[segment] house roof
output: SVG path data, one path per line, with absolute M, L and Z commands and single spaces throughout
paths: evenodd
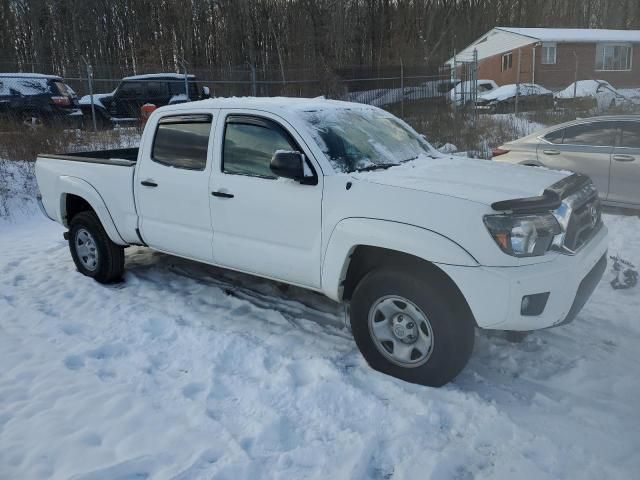
M 562 42 L 581 43 L 610 42 L 623 42 L 640 43 L 640 30 L 577 29 L 549 28 L 527 28 L 505 27 L 495 27 L 455 55 L 457 61 L 470 61 L 473 55 L 473 51 L 477 50 L 479 60 L 501 53 L 538 42 Z M 453 57 L 444 63 L 453 64 Z
M 640 30 L 612 30 L 608 29 L 550 28 L 525 28 L 503 27 L 496 27 L 497 29 L 524 36 L 530 37 L 539 41 L 548 42 L 583 42 L 587 43 L 602 42 L 640 42 Z

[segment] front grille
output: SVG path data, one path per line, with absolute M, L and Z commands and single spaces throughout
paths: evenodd
M 592 183 L 588 183 L 582 188 L 562 201 L 570 207 L 570 215 L 566 230 L 564 241 L 564 245 L 565 249 L 572 253 L 577 251 L 589 241 L 602 226 L 601 211 L 601 206 L 597 191 Z

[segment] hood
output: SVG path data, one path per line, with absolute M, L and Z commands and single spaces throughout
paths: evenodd
M 568 172 L 557 171 L 539 167 L 529 167 L 468 158 L 460 156 L 439 156 L 435 158 L 424 156 L 416 160 L 383 170 L 352 173 L 353 178 L 361 181 L 427 192 L 454 197 L 489 205 L 497 201 L 541 195 L 543 190 L 567 176 Z

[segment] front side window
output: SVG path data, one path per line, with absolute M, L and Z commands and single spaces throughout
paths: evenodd
M 513 56 L 512 51 L 508 53 L 503 55 L 502 58 L 502 65 L 501 69 L 503 72 L 508 70 L 512 68 L 513 58 Z
M 615 137 L 617 132 L 616 125 L 611 122 L 597 122 L 577 125 L 565 128 L 564 133 L 563 144 L 596 146 L 610 146 L 614 145 Z
M 564 129 L 558 129 L 560 130 L 553 131 L 549 133 L 544 136 L 544 139 L 551 143 L 556 144 L 561 144 L 563 140 Z
M 541 64 L 556 64 L 556 43 L 543 43 L 542 47 L 541 56 Z
M 629 148 L 640 148 L 640 122 L 633 122 L 624 122 L 622 126 L 622 137 L 621 146 Z
M 185 84 L 184 79 L 172 79 L 168 81 L 169 91 L 171 96 L 181 95 L 185 95 Z M 198 90 L 197 85 L 192 79 L 187 82 L 189 90 L 189 98 L 194 99 L 198 97 Z
M 212 115 L 202 114 L 164 117 L 159 121 L 154 140 L 152 151 L 152 160 L 167 166 L 192 170 L 204 170 L 206 165 L 209 139 L 212 121 Z
M 265 178 L 276 178 L 270 169 L 271 160 L 275 152 L 279 150 L 294 151 L 299 151 L 280 126 L 268 120 L 236 117 L 228 119 L 225 129 L 223 152 L 223 171 L 226 173 L 253 176 Z
M 314 139 L 336 171 L 346 173 L 364 169 L 385 168 L 418 158 L 421 155 L 432 155 L 433 152 L 427 142 L 405 126 L 393 116 L 370 109 L 337 108 L 302 112 L 302 117 L 307 123 Z
M 632 47 L 628 44 L 597 44 L 596 49 L 596 57 L 595 66 L 596 70 L 607 71 L 620 71 L 631 70 Z

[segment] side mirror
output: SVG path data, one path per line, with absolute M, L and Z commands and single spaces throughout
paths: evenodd
M 202 99 L 206 99 L 210 98 L 210 91 L 209 87 L 203 86 L 201 90 L 201 97 Z
M 270 163 L 271 172 L 280 177 L 292 179 L 297 181 L 301 181 L 305 178 L 304 167 L 304 156 L 302 153 L 295 151 L 289 151 L 279 150 L 274 153 Z

